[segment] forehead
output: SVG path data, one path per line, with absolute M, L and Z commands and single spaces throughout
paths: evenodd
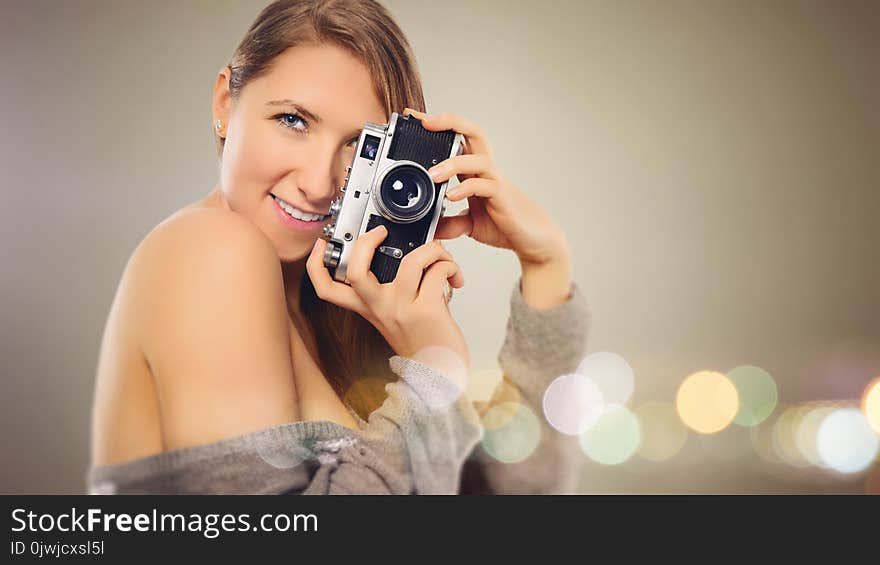
M 272 100 L 291 99 L 321 118 L 322 124 L 343 129 L 360 128 L 365 120 L 382 123 L 386 121 L 384 106 L 375 94 L 371 77 L 366 65 L 345 49 L 334 45 L 313 45 L 309 44 L 288 49 L 277 57 L 269 72 L 255 80 L 245 88 L 242 97 L 248 96 L 249 102 L 263 105 Z

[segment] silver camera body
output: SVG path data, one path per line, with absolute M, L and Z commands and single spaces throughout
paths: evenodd
M 333 201 L 330 208 L 331 222 L 324 226 L 324 238 L 328 240 L 323 263 L 331 272 L 335 280 L 348 283 L 347 268 L 352 247 L 359 236 L 379 225 L 385 225 L 389 233 L 374 254 L 370 268 L 381 284 L 394 280 L 402 258 L 417 247 L 433 240 L 437 225 L 445 209 L 447 182 L 433 183 L 427 171 L 430 167 L 462 152 L 463 136 L 451 130 L 437 132 L 426 130 L 417 118 L 392 113 L 390 122 L 384 126 L 367 122 L 360 135 L 354 159 L 348 170 L 345 186 L 340 188 L 343 194 Z

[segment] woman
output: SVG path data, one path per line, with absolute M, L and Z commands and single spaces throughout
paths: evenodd
M 461 395 L 468 364 L 468 347 L 448 308 L 448 286 L 461 287 L 463 276 L 450 254 L 435 240 L 405 255 L 395 281 L 381 286 L 368 270 L 370 258 L 387 233 L 381 227 L 355 241 L 348 271 L 350 286 L 333 280 L 322 263 L 325 242 L 318 237 L 365 122 L 386 123 L 392 112 L 404 109 L 431 130 L 455 130 L 465 135 L 466 152 L 429 170 L 436 183 L 457 175 L 463 182 L 447 194 L 451 201 L 468 200 L 469 213 L 441 220 L 437 238 L 464 236 L 517 253 L 523 273 L 513 292 L 507 339 L 498 359 L 513 386 L 499 387 L 499 399 L 519 399 L 540 416 L 541 393 L 552 378 L 573 370 L 584 353 L 588 315 L 583 299 L 571 281 L 568 245 L 559 227 L 496 169 L 488 139 L 478 126 L 456 115 L 426 116 L 418 74 L 406 39 L 384 8 L 372 1 L 277 1 L 262 11 L 215 82 L 212 107 L 220 167 L 219 181 L 210 194 L 164 220 L 141 242 L 126 266 L 104 333 L 95 392 L 92 458 L 87 480 L 89 492 L 373 493 L 530 492 L 572 490 L 578 448 L 545 425 L 538 451 L 521 464 L 500 464 L 474 448 L 482 433 L 476 408 Z

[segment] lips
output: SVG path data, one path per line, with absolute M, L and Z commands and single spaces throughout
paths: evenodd
M 328 215 L 317 212 L 311 212 L 295 206 L 292 204 L 271 193 L 270 194 L 279 206 L 295 218 L 305 221 L 323 221 Z
M 317 221 L 309 221 L 298 219 L 292 216 L 285 210 L 274 196 L 271 199 L 272 207 L 275 209 L 281 223 L 286 227 L 296 232 L 301 232 L 308 233 L 310 237 L 321 230 L 324 223 L 323 220 Z

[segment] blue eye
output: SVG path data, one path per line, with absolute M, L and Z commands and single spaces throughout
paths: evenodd
M 286 113 L 275 115 L 274 117 L 282 126 L 303 132 L 307 130 L 307 125 L 304 119 L 300 116 L 296 114 Z

